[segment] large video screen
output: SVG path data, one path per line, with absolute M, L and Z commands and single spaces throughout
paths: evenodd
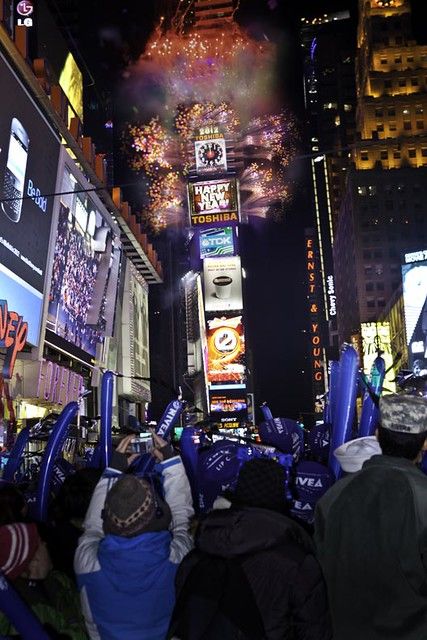
M 206 312 L 214 312 L 226 310 L 240 310 L 243 308 L 242 289 L 242 274 L 240 257 L 210 258 L 204 259 L 203 264 L 204 280 L 205 308 Z
M 0 54 L 1 117 L 0 126 L 0 298 L 7 299 L 9 309 L 16 311 L 29 324 L 28 343 L 35 346 L 39 345 L 46 271 L 48 257 L 54 199 L 52 195 L 55 191 L 60 145 L 58 138 L 8 64 L 5 58 Z
M 235 178 L 227 178 L 229 179 L 214 180 L 192 183 L 188 184 L 188 194 L 190 218 L 190 224 L 193 226 L 203 226 L 227 223 L 237 223 L 239 220 L 239 211 L 238 188 L 237 182 Z
M 228 388 L 244 385 L 245 377 L 245 340 L 242 319 L 242 315 L 237 316 L 225 317 L 217 317 L 207 320 L 207 337 L 208 353 L 207 376 L 210 387 L 224 387 L 224 384 Z
M 403 296 L 405 317 L 406 335 L 408 350 L 409 367 L 413 370 L 414 374 L 418 375 L 427 373 L 427 259 L 418 259 L 424 257 L 424 251 L 406 255 L 407 264 L 402 265 Z
M 92 356 L 96 354 L 97 344 L 102 342 L 105 336 L 111 336 L 113 332 L 114 315 L 121 255 L 121 247 L 118 231 L 108 219 L 105 208 L 95 197 L 85 192 L 91 186 L 82 178 L 78 181 L 69 167 L 65 164 L 62 180 L 59 215 L 54 254 L 48 311 L 47 327 L 57 335 Z

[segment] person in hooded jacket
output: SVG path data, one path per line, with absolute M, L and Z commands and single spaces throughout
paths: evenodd
M 326 590 L 320 567 L 314 556 L 313 545 L 309 536 L 300 526 L 285 515 L 285 471 L 276 461 L 265 459 L 255 459 L 244 464 L 240 472 L 235 491 L 230 497 L 231 503 L 221 503 L 228 508 L 213 509 L 201 523 L 196 536 L 195 549 L 181 562 L 176 579 L 177 600 L 172 617 L 168 638 L 183 640 L 237 639 L 298 640 L 328 640 L 332 638 Z
M 155 445 L 154 453 L 160 461 L 158 465 L 163 484 L 164 500 L 159 494 L 151 481 L 117 471 L 134 435 L 126 436 L 118 446 L 113 460 L 96 487 L 83 525 L 84 531 L 77 548 L 74 565 L 87 629 L 92 640 L 164 640 L 174 604 L 174 580 L 178 564 L 192 547 L 192 539 L 189 533 L 189 522 L 193 512 L 190 487 L 180 458 L 166 442 L 153 433 Z M 135 456 L 125 457 L 126 465 Z

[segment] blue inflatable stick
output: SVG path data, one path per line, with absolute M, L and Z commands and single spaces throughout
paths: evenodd
M 15 477 L 19 469 L 26 446 L 29 439 L 30 431 L 29 425 L 21 430 L 17 437 L 14 445 L 10 453 L 3 472 L 3 480 L 10 482 L 15 482 L 19 480 Z
M 40 622 L 27 605 L 21 598 L 4 576 L 0 572 L 0 611 L 5 614 L 20 636 L 25 640 L 50 640 L 48 635 L 43 628 Z
M 164 412 L 156 428 L 156 433 L 163 438 L 167 439 L 172 429 L 178 421 L 181 414 L 185 406 L 185 402 L 179 399 L 175 399 L 169 403 Z
M 38 483 L 35 503 L 30 506 L 31 516 L 38 521 L 43 521 L 46 519 L 53 472 L 56 459 L 62 448 L 67 435 L 69 426 L 72 420 L 77 413 L 80 405 L 76 402 L 70 402 L 64 407 L 53 428 L 42 459 Z
M 112 371 L 105 371 L 102 378 L 101 393 L 101 409 L 100 432 L 100 439 L 99 443 L 100 455 L 100 468 L 104 469 L 109 466 L 112 452 L 112 410 L 113 402 L 114 380 L 114 375 Z
M 338 479 L 341 470 L 340 466 L 333 453 L 336 448 L 351 438 L 351 431 L 355 414 L 356 406 L 357 387 L 358 357 L 354 348 L 348 344 L 344 344 L 341 355 L 339 368 L 338 385 L 338 393 L 332 423 L 332 427 L 331 442 L 329 456 L 329 467 L 334 474 L 335 478 Z
M 325 414 L 325 423 L 332 425 L 335 413 L 338 394 L 339 374 L 340 363 L 337 361 L 331 361 L 330 366 L 329 386 L 328 397 Z
M 269 407 L 268 407 L 266 403 L 263 403 L 260 407 L 265 421 L 272 420 L 273 420 L 273 416 L 271 411 Z
M 374 434 L 377 425 L 379 413 L 378 402 L 374 401 L 379 399 L 382 389 L 385 376 L 385 360 L 381 357 L 377 357 L 372 365 L 370 385 L 364 394 L 362 409 L 359 427 L 359 437 L 370 436 Z

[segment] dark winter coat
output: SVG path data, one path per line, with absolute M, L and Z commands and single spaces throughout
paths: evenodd
M 285 516 L 269 510 L 254 508 L 231 509 L 212 511 L 201 524 L 196 541 L 196 549 L 183 560 L 178 571 L 176 582 L 178 599 L 187 578 L 197 562 L 212 557 L 237 560 L 247 579 L 251 593 L 247 603 L 238 602 L 241 591 L 237 586 L 234 590 L 236 609 L 247 612 L 253 602 L 258 609 L 251 618 L 259 613 L 262 622 L 263 634 L 250 636 L 272 640 L 328 640 L 332 637 L 328 611 L 326 590 L 319 565 L 314 557 L 310 538 L 301 527 Z M 218 576 L 203 576 L 208 581 Z M 188 636 L 184 640 L 193 640 L 193 636 Z M 194 592 L 198 593 L 197 584 Z
M 366 462 L 358 473 L 352 474 L 335 484 L 316 505 L 315 538 L 318 556 L 327 583 L 335 640 L 422 640 L 427 638 L 427 477 L 408 460 L 381 455 L 376 455 Z

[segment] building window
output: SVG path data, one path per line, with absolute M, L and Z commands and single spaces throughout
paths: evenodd
M 360 184 L 357 188 L 357 192 L 359 196 L 366 196 L 367 192 L 366 186 L 360 186 Z
M 395 159 L 399 159 L 401 158 L 401 154 L 400 151 L 396 150 L 394 150 L 393 153 L 393 158 Z
M 378 118 L 382 118 L 383 116 L 383 109 L 377 108 L 375 110 L 375 117 Z
M 328 110 L 337 109 L 337 103 L 333 102 L 323 103 L 323 108 L 324 110 Z
M 422 157 L 427 157 L 427 148 L 423 148 L 422 147 L 421 152 Z
M 388 110 L 388 115 L 389 117 L 393 117 L 397 114 L 396 113 L 395 107 L 389 107 Z
M 383 160 L 387 160 L 388 158 L 388 151 L 386 150 L 381 150 L 380 153 L 380 158 Z
M 374 253 L 374 257 L 377 258 L 382 258 L 382 251 L 380 250 L 375 250 Z
M 384 268 L 383 270 L 383 265 L 376 265 L 375 270 L 375 274 L 378 276 L 383 274 Z
M 386 88 L 390 88 L 392 87 L 392 83 L 390 79 L 386 79 L 384 82 L 384 87 Z
M 403 43 L 403 39 L 402 36 L 397 36 L 396 35 L 395 40 L 396 45 L 400 45 Z
M 377 192 L 377 189 L 375 185 L 369 185 L 368 188 L 368 195 L 371 196 L 375 196 Z
M 374 290 L 374 283 L 370 282 L 368 282 L 367 284 L 366 282 L 365 289 L 368 293 L 369 292 Z
M 406 79 L 404 78 L 399 78 L 398 81 L 398 86 L 401 87 L 406 87 Z
M 377 132 L 384 132 L 384 124 L 382 123 L 377 123 L 376 128 Z
M 366 259 L 371 259 L 372 255 L 371 256 L 371 251 L 367 250 L 364 250 L 363 253 L 363 258 Z
M 408 150 L 408 156 L 411 158 L 416 158 L 416 149 L 412 148 Z
M 390 122 L 389 125 L 389 131 L 392 132 L 396 131 L 397 129 L 396 122 Z
M 419 115 L 419 114 L 423 114 L 423 109 L 422 105 L 416 105 L 415 109 L 415 113 Z
M 380 291 L 383 291 L 384 289 L 384 283 L 382 282 L 378 282 L 376 285 L 376 289 Z
M 404 130 L 411 130 L 412 128 L 411 121 L 404 121 L 403 126 Z
M 373 275 L 373 268 L 370 266 L 365 266 L 364 268 L 364 272 L 366 277 L 369 277 Z
M 344 111 L 348 112 L 352 110 L 353 106 L 350 104 L 344 103 Z
M 400 64 L 402 62 L 402 58 L 400 55 L 395 57 L 394 61 L 396 64 Z
M 384 298 L 379 298 L 381 299 L 378 299 L 377 303 L 378 307 L 384 307 L 386 306 L 386 302 Z
M 416 123 L 416 128 L 419 130 L 423 130 L 424 128 L 424 122 L 421 120 L 417 120 Z
M 414 61 L 414 57 L 412 56 L 407 56 L 407 62 L 409 63 L 413 63 Z
M 418 86 L 419 82 L 418 83 L 418 78 L 416 77 L 412 77 L 411 80 L 411 86 Z
M 375 300 L 373 299 L 367 299 L 367 307 L 370 308 L 374 308 L 375 306 Z
M 387 65 L 387 61 L 388 62 L 386 58 L 381 58 L 381 62 L 380 60 L 381 65 Z
M 369 155 L 368 151 L 361 151 L 361 161 L 365 162 L 369 160 Z

